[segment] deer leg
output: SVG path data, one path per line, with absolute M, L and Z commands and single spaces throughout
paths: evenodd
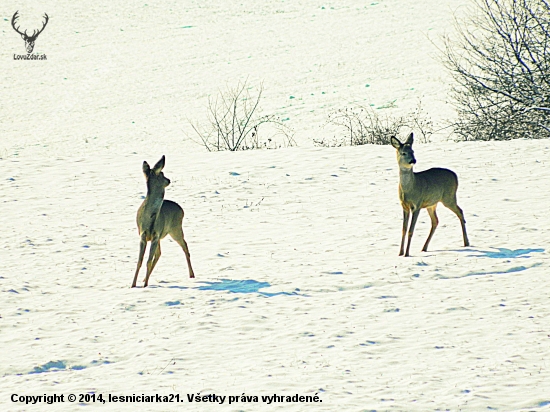
M 149 256 L 147 263 L 147 272 L 144 284 L 144 288 L 148 286 L 148 281 L 154 267 L 153 262 L 154 259 L 157 252 L 158 247 L 159 243 L 159 239 L 160 238 L 156 237 L 152 239 L 151 244 Z
M 409 210 L 403 209 L 403 220 L 402 237 L 400 249 L 399 256 L 402 256 L 404 254 L 404 250 L 405 238 L 406 236 L 410 213 Z
M 405 256 L 406 257 L 410 256 L 409 253 L 412 238 L 414 231 L 415 226 L 417 221 L 420 210 L 421 209 L 416 209 L 412 211 L 412 216 L 410 226 L 408 232 L 408 241 Z
M 436 212 L 436 206 L 438 205 L 435 205 L 431 207 L 426 208 L 431 219 L 431 230 L 422 250 L 422 251 L 426 252 L 429 244 L 438 224 L 438 218 Z
M 466 223 L 462 209 L 456 204 L 453 205 L 448 208 L 451 210 L 456 214 L 460 221 L 462 230 L 464 245 L 466 247 L 470 245 L 469 242 L 467 235 L 465 224 Z
M 159 241 L 157 249 L 157 252 L 156 252 L 154 257 L 153 260 L 151 272 L 153 271 L 161 255 L 161 248 L 160 241 Z
M 132 288 L 137 286 L 136 285 L 136 284 L 139 272 L 140 269 L 142 264 L 147 242 L 146 239 L 146 234 L 142 233 L 140 241 L 140 248 L 137 266 L 135 274 L 132 285 Z
M 188 266 L 189 274 L 190 279 L 195 277 L 194 272 L 192 268 L 189 249 L 188 248 L 186 241 L 185 242 L 183 231 L 181 227 L 177 227 L 174 231 L 170 233 L 170 235 L 182 248 L 185 254 Z

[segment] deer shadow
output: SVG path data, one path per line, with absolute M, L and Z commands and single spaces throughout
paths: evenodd
M 265 292 L 260 290 L 271 286 L 271 284 L 267 282 L 259 282 L 251 279 L 245 280 L 241 280 L 221 279 L 220 281 L 206 282 L 200 282 L 207 284 L 196 288 L 197 290 L 226 291 L 232 293 L 257 293 L 266 297 L 271 297 L 281 295 L 298 295 L 298 292 L 277 292 L 273 293 Z
M 467 253 L 473 252 L 476 254 L 469 254 L 467 257 L 499 259 L 527 259 L 532 257 L 531 253 L 542 253 L 546 250 L 542 248 L 532 248 L 518 249 L 514 250 L 505 248 L 490 248 L 495 250 L 492 250 L 471 249 L 454 250 L 458 252 Z M 522 265 L 504 269 L 498 269 L 490 271 L 472 271 L 460 276 L 452 276 L 438 275 L 438 279 L 454 279 L 474 276 L 497 275 L 514 273 L 523 271 L 543 265 L 542 262 L 538 262 L 531 265 Z
M 462 252 L 474 252 L 478 254 L 469 254 L 468 257 L 484 257 L 496 259 L 503 259 L 526 258 L 530 258 L 532 253 L 544 253 L 546 249 L 540 248 L 532 249 L 534 248 L 519 249 L 513 250 L 505 248 L 491 248 L 497 250 L 477 250 L 471 248 L 467 250 L 456 250 Z

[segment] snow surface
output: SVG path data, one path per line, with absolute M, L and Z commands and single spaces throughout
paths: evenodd
M 402 214 L 397 195 L 398 170 L 392 146 L 312 148 L 312 138 L 334 134 L 323 126 L 329 111 L 358 103 L 382 105 L 395 99 L 399 110 L 410 110 L 420 99 L 433 118 L 440 121 L 453 113 L 446 100 L 449 80 L 437 59 L 433 40 L 448 30 L 463 1 L 347 1 L 135 2 L 43 2 L 23 5 L 7 0 L 3 9 L 0 109 L 1 213 L 0 272 L 0 406 L 2 410 L 176 410 L 391 410 L 550 410 L 550 289 L 548 278 L 550 231 L 548 178 L 549 140 L 453 143 L 442 130 L 432 144 L 415 144 L 416 170 L 447 166 L 459 175 L 458 203 L 465 212 L 471 247 L 464 248 L 458 218 L 440 205 L 440 223 L 427 253 L 419 252 L 430 228 L 428 214 L 421 212 L 409 258 L 398 257 Z M 264 81 L 263 111 L 279 113 L 295 130 L 299 147 L 265 151 L 209 153 L 189 140 L 189 121 L 205 117 L 208 96 L 247 78 L 252 85 Z M 140 243 L 134 218 L 146 189 L 140 163 L 153 163 L 166 154 L 165 175 L 172 181 L 165 198 L 177 201 L 185 210 L 184 229 L 197 279 L 189 279 L 183 251 L 168 237 L 148 288 L 130 288 Z M 181 394 L 184 404 L 60 404 L 27 406 L 9 401 L 12 395 L 88 393 L 122 395 Z M 49 14 L 51 22 L 36 42 L 35 53 L 47 53 L 47 61 L 13 61 L 12 53 L 24 53 L 23 41 L 9 26 L 15 9 L 23 16 Z M 258 395 L 260 403 L 188 404 L 186 394 Z M 318 395 L 322 404 L 261 404 L 261 395 Z

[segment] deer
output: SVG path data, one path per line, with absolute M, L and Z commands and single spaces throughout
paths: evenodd
M 147 190 L 147 195 L 138 210 L 136 219 L 140 238 L 140 245 L 138 262 L 132 286 L 135 287 L 144 256 L 147 242 L 151 242 L 144 287 L 147 287 L 150 276 L 156 265 L 161 255 L 160 241 L 169 234 L 182 248 L 186 257 L 190 279 L 195 277 L 191 262 L 189 249 L 184 237 L 182 226 L 184 211 L 176 202 L 164 199 L 165 189 L 171 182 L 164 175 L 162 171 L 165 165 L 165 158 L 164 154 L 152 169 L 146 161 L 143 162 L 142 170 L 146 178 Z
M 48 14 L 44 13 L 45 20 L 41 29 L 37 30 L 33 30 L 33 33 L 30 37 L 27 33 L 27 30 L 24 32 L 19 31 L 19 25 L 17 28 L 15 25 L 18 18 L 18 11 L 16 11 L 12 18 L 11 24 L 13 28 L 17 33 L 21 35 L 21 36 L 25 42 L 25 46 L 28 54 L 32 53 L 34 48 L 35 42 L 38 36 L 45 28 L 49 20 Z
M 469 241 L 467 236 L 463 211 L 458 205 L 456 195 L 458 184 L 458 177 L 452 170 L 441 168 L 433 168 L 416 173 L 412 171 L 416 161 L 412 147 L 414 139 L 411 132 L 404 144 L 393 135 L 390 140 L 392 145 L 397 150 L 397 160 L 399 167 L 399 197 L 403 211 L 403 219 L 402 236 L 399 256 L 409 257 L 411 241 L 420 210 L 425 208 L 431 219 L 431 230 L 421 251 L 426 252 L 439 221 L 436 212 L 436 208 L 439 202 L 456 214 L 461 223 L 464 245 L 465 247 L 469 246 Z M 404 248 L 409 218 L 412 213 L 412 216 L 408 230 L 408 240 L 406 250 Z

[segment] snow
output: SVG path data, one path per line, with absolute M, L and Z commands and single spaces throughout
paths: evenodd
M 454 113 L 446 102 L 449 78 L 437 60 L 433 41 L 451 27 L 454 12 L 466 3 L 459 1 L 277 1 L 158 3 L 98 1 L 91 5 L 49 1 L 23 6 L 9 0 L 4 9 L 1 107 L 0 135 L 1 197 L 0 284 L 0 404 L 3 410 L 76 410 L 95 404 L 68 403 L 67 394 L 158 395 L 179 394 L 191 410 L 258 410 L 266 408 L 292 410 L 550 410 L 548 246 L 550 242 L 548 140 L 454 143 L 441 131 L 431 144 L 415 143 L 416 171 L 437 167 L 450 168 L 459 176 L 458 203 L 464 211 L 471 247 L 463 248 L 459 219 L 441 205 L 438 209 L 440 224 L 427 252 L 420 252 L 431 226 L 426 211 L 420 213 L 409 258 L 398 257 L 402 212 L 397 195 L 398 169 L 392 146 L 313 148 L 312 138 L 334 134 L 324 126 L 329 111 L 355 104 L 382 104 L 395 100 L 399 111 L 414 108 L 419 98 L 433 119 L 442 120 Z M 297 148 L 211 154 L 189 140 L 189 120 L 203 121 L 209 96 L 246 78 L 254 86 L 264 81 L 263 111 L 280 113 L 296 131 Z M 163 253 L 147 287 L 130 289 L 140 244 L 134 217 L 147 188 L 140 168 L 144 159 L 151 164 L 166 154 L 165 174 L 172 182 L 165 195 L 185 208 L 184 231 L 197 278 L 189 280 L 183 251 L 169 237 L 162 241 Z M 36 42 L 35 52 L 48 54 L 47 61 L 13 61 L 12 53 L 24 53 L 23 42 L 9 25 L 15 10 L 23 17 L 47 12 L 51 21 Z M 186 394 L 258 395 L 259 403 L 189 404 Z M 40 395 L 65 394 L 65 402 L 40 407 L 11 402 L 11 395 Z M 177 404 L 107 403 L 97 410 L 173 410 Z M 318 395 L 322 403 L 261 403 L 261 395 Z M 143 266 L 137 283 L 141 286 L 146 272 Z

